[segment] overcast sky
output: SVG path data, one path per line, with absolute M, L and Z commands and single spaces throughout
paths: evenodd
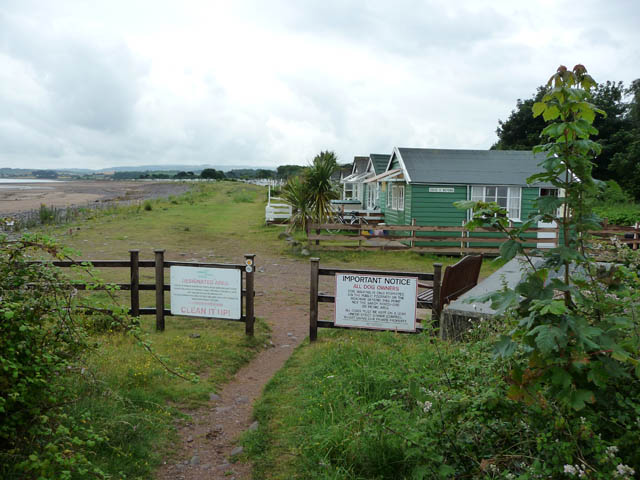
M 528 98 L 562 64 L 583 63 L 597 81 L 621 80 L 628 84 L 640 75 L 640 1 L 476 1 L 276 0 L 262 1 L 56 1 L 0 0 L 0 167 L 64 168 L 71 167 L 98 168 L 127 165 L 172 164 L 252 165 L 258 167 L 308 163 L 319 150 L 335 150 L 341 162 L 350 162 L 355 154 L 388 153 L 395 146 L 476 149 L 487 149 L 496 141 L 497 119 L 505 119 L 519 98 Z

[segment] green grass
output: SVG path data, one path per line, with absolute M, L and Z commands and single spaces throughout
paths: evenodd
M 617 465 L 626 464 L 637 470 L 640 463 L 637 447 L 637 431 L 622 422 L 637 418 L 638 381 L 625 380 L 607 394 L 611 402 L 577 411 L 564 409 L 549 396 L 527 403 L 510 400 L 507 379 L 515 364 L 494 358 L 492 347 L 498 325 L 490 326 L 485 321 L 466 334 L 468 342 L 461 344 L 447 343 L 425 334 L 415 335 L 373 332 L 343 331 L 322 332 L 318 342 L 301 346 L 267 385 L 253 412 L 260 424 L 256 431 L 245 434 L 243 441 L 249 459 L 254 462 L 254 478 L 350 480 L 363 479 L 506 479 L 531 480 L 539 478 L 564 479 L 566 465 L 589 465 L 590 478 L 603 480 L 613 478 Z M 605 453 L 613 445 L 619 448 L 618 456 Z
M 108 437 L 108 441 L 98 442 L 91 454 L 93 462 L 115 478 L 150 478 L 159 461 L 171 456 L 170 447 L 175 439 L 175 425 L 185 420 L 181 410 L 196 408 L 208 403 L 210 393 L 216 392 L 261 349 L 269 337 L 269 329 L 266 323 L 257 319 L 254 338 L 246 338 L 242 322 L 169 316 L 165 319 L 166 329 L 163 333 L 155 332 L 155 318 L 147 316 L 141 318 L 141 326 L 153 349 L 171 369 L 200 376 L 197 382 L 173 376 L 131 337 L 119 332 L 108 332 L 108 326 L 98 326 L 93 338 L 100 346 L 83 361 L 84 375 L 63 380 L 78 394 L 78 401 L 68 407 L 69 418 L 80 419 Z M 130 249 L 140 249 L 140 259 L 152 259 L 154 248 L 164 248 L 168 259 L 194 260 L 218 263 L 243 263 L 243 254 L 258 249 L 277 255 L 284 246 L 277 238 L 278 232 L 264 228 L 264 204 L 259 200 L 261 188 L 240 183 L 219 182 L 195 187 L 190 193 L 165 200 L 147 200 L 142 206 L 122 207 L 97 212 L 90 218 L 71 225 L 43 227 L 37 230 L 51 236 L 75 250 L 79 259 L 128 259 Z M 104 280 L 112 282 L 129 282 L 129 271 L 125 267 L 99 271 Z M 154 292 L 141 292 L 141 306 L 154 306 Z M 141 282 L 153 283 L 153 269 L 141 269 Z M 101 300 L 108 300 L 106 292 L 79 292 Z M 115 292 L 122 305 L 127 305 L 130 292 Z
M 255 338 L 246 337 L 241 323 L 179 317 L 168 317 L 165 333 L 155 333 L 153 321 L 143 318 L 143 326 L 154 349 L 173 369 L 201 374 L 197 382 L 181 379 L 169 373 L 131 338 L 121 334 L 108 334 L 95 337 L 101 344 L 99 349 L 86 360 L 87 371 L 92 375 L 88 382 L 77 382 L 71 387 L 77 389 L 80 399 L 69 412 L 76 418 L 85 416 L 95 428 L 105 433 L 110 441 L 99 444 L 96 453 L 96 462 L 104 471 L 129 478 L 148 478 L 161 460 L 172 456 L 171 447 L 175 440 L 174 426 L 184 418 L 179 409 L 191 409 L 203 405 L 208 401 L 210 393 L 218 392 L 239 368 L 250 360 L 268 338 L 269 329 L 263 321 L 257 321 Z
M 441 471 L 446 479 L 448 470 L 442 466 L 452 462 L 445 441 L 415 435 L 406 426 L 414 424 L 423 424 L 426 432 L 442 430 L 441 419 L 435 406 L 427 415 L 416 402 L 430 400 L 436 405 L 435 395 L 458 403 L 458 411 L 490 397 L 500 404 L 504 391 L 495 387 L 502 372 L 496 368 L 486 344 L 460 349 L 424 334 L 411 336 L 391 333 L 349 332 L 323 332 L 317 344 L 300 346 L 284 367 L 267 386 L 253 413 L 261 424 L 259 429 L 246 435 L 244 443 L 255 466 L 254 477 L 271 479 L 310 478 L 324 479 L 411 478 L 425 460 L 414 449 L 411 438 L 417 443 L 417 449 L 434 456 L 433 463 L 424 478 L 438 478 Z

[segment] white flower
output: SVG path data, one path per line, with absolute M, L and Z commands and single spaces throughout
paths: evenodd
M 609 458 L 613 459 L 619 450 L 617 446 L 608 446 L 606 450 L 606 454 Z
M 632 468 L 626 465 L 622 464 L 618 464 L 616 468 L 616 472 L 614 472 L 614 475 L 626 478 L 635 474 L 635 470 Z
M 577 472 L 576 468 L 572 465 L 566 464 L 564 466 L 564 470 L 563 472 L 570 475 L 575 475 Z

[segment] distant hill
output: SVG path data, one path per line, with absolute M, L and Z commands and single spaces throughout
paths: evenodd
M 213 168 L 224 171 L 243 169 L 256 169 L 261 168 L 275 170 L 276 166 L 271 167 L 244 165 L 213 165 L 209 164 L 199 165 L 187 165 L 171 164 L 169 165 L 148 165 L 130 166 L 112 167 L 95 170 L 92 172 L 131 171 L 191 171 L 198 172 L 208 168 Z M 85 173 L 92 173 L 89 171 Z

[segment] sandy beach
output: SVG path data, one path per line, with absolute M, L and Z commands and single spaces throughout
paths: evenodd
M 63 207 L 74 205 L 85 205 L 97 202 L 140 200 L 181 194 L 189 189 L 189 185 L 182 183 L 160 182 L 141 182 L 83 181 L 67 181 L 40 183 L 36 182 L 12 183 L 3 183 L 3 179 L 0 179 L 0 215 L 15 214 L 37 209 L 43 204 L 48 206 Z

